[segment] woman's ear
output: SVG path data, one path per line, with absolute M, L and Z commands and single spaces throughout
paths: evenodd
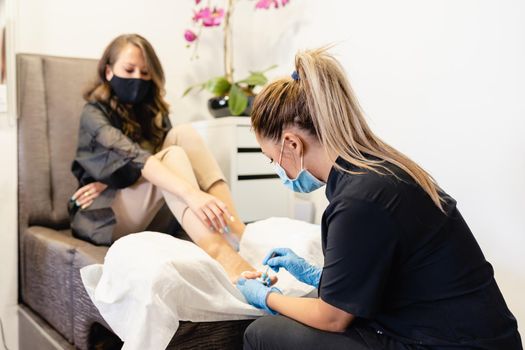
M 106 80 L 109 81 L 111 80 L 114 74 L 113 73 L 109 65 L 107 63 L 105 71 Z
M 304 145 L 302 140 L 297 134 L 290 132 L 286 132 L 283 134 L 284 142 L 284 148 L 291 152 L 295 155 L 299 157 L 301 156 L 304 150 Z

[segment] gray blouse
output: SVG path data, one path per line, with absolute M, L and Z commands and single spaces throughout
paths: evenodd
M 87 209 L 81 209 L 71 200 L 68 205 L 71 221 L 71 226 L 74 236 L 98 245 L 110 245 L 112 241 L 112 235 L 116 220 L 111 205 L 117 190 L 128 187 L 136 182 L 140 177 L 145 163 L 151 153 L 132 140 L 122 132 L 122 123 L 120 118 L 108 107 L 100 103 L 89 103 L 84 106 L 80 119 L 80 123 L 77 150 L 72 166 L 72 171 L 79 182 L 79 187 L 97 181 L 104 183 L 108 186 L 94 201 Z M 167 116 L 163 116 L 162 124 L 166 132 L 171 128 L 171 124 Z

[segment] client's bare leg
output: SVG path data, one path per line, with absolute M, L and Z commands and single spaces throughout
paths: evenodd
M 180 198 L 166 191 L 163 191 L 164 198 L 170 209 L 191 239 L 207 253 L 221 264 L 232 281 L 235 281 L 244 270 L 256 270 L 238 254 L 235 252 L 225 239 L 222 234 L 210 230 L 188 207 Z M 156 154 L 156 155 L 169 169 L 198 188 L 198 185 L 194 175 L 192 167 L 185 152 L 182 148 L 175 146 L 171 146 Z
M 255 269 L 238 254 L 227 242 L 219 232 L 211 232 L 191 210 L 187 209 L 183 216 L 181 224 L 193 241 L 209 255 L 222 265 L 226 271 L 231 281 L 235 282 L 243 271 L 255 271 Z
M 219 180 L 212 185 L 208 190 L 208 193 L 216 197 L 224 202 L 228 208 L 229 212 L 233 215 L 235 221 L 228 220 L 227 218 L 226 222 L 228 223 L 231 230 L 240 239 L 245 229 L 245 224 L 241 220 L 233 202 L 231 192 L 226 182 L 222 180 Z
M 236 209 L 233 201 L 231 192 L 226 182 L 223 174 L 216 160 L 204 141 L 196 131 L 188 124 L 182 124 L 171 129 L 165 139 L 164 147 L 173 146 L 173 145 L 181 147 L 185 152 L 193 170 L 193 174 L 200 188 L 224 202 L 227 206 L 229 211 L 234 217 L 234 221 L 227 220 L 231 230 L 240 238 L 244 232 L 245 226 L 241 220 Z

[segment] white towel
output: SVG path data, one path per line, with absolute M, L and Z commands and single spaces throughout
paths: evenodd
M 243 296 L 230 281 L 224 269 L 195 244 L 156 232 L 143 232 L 125 236 L 114 243 L 108 251 L 103 265 L 97 264 L 84 267 L 81 271 L 81 277 L 90 298 L 110 327 L 124 342 L 124 349 L 165 349 L 178 328 L 180 320 L 197 322 L 247 319 L 265 315 L 261 311 L 247 304 Z M 272 247 L 290 247 L 298 254 L 318 266 L 322 265 L 322 257 L 319 226 L 284 218 L 272 218 L 248 225 L 240 243 L 240 255 L 255 267 L 262 271 L 262 259 Z M 297 281 L 287 272 L 283 270 L 277 274 L 279 279 L 277 285 L 286 295 L 303 296 L 309 294 L 314 288 Z

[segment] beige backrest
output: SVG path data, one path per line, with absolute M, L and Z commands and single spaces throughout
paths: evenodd
M 96 77 L 96 60 L 68 58 L 26 54 L 17 54 L 18 98 L 18 139 L 19 217 L 21 229 L 30 225 L 40 225 L 58 229 L 69 227 L 66 203 L 76 188 L 77 182 L 70 170 L 71 164 L 75 154 L 80 113 L 84 103 L 82 94 L 88 83 Z

